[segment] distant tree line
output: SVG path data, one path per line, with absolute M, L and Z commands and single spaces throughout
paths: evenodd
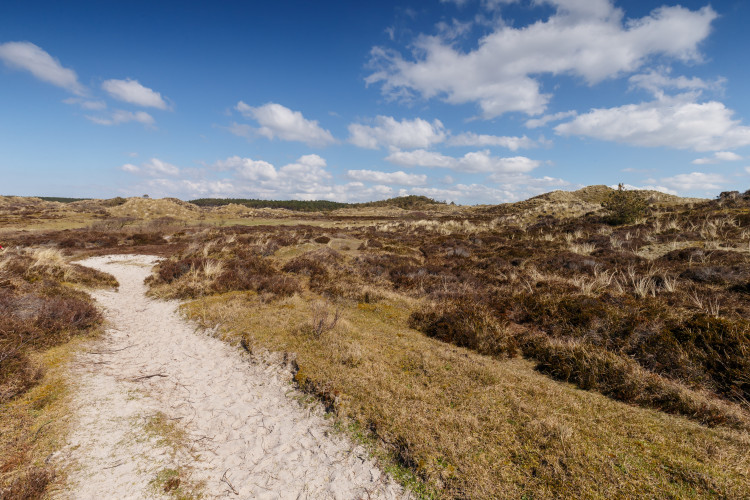
M 48 197 L 40 196 L 39 198 L 45 201 L 65 203 L 70 203 L 80 201 L 84 201 L 92 198 L 80 198 L 58 197 Z
M 405 209 L 414 209 L 433 204 L 442 203 L 424 196 L 409 195 L 380 201 L 364 203 L 346 203 L 323 200 L 313 200 L 309 201 L 299 200 L 270 200 L 223 198 L 203 198 L 189 201 L 195 205 L 205 207 L 216 207 L 231 204 L 236 204 L 258 209 L 263 208 L 281 208 L 300 212 L 330 211 L 341 208 L 354 207 L 382 207 L 393 206 Z

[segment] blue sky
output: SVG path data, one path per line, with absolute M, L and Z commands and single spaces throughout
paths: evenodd
M 413 2 L 247 1 L 198 2 L 51 2 L 4 0 L 0 5 L 0 194 L 105 197 L 148 194 L 183 198 L 222 197 L 364 201 L 418 193 L 464 204 L 511 202 L 556 189 L 575 189 L 583 185 L 623 183 L 683 195 L 712 197 L 723 191 L 750 188 L 750 67 L 749 3 L 741 0 L 664 2 L 592 0 L 427 0 Z

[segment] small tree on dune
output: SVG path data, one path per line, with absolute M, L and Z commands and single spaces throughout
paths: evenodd
M 607 200 L 601 204 L 609 213 L 607 219 L 610 224 L 616 225 L 629 224 L 646 215 L 648 208 L 647 200 L 638 192 L 625 190 L 624 185 L 620 183 L 617 190 L 612 192 Z

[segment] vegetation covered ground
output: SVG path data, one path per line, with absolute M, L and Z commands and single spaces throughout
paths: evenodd
M 747 497 L 750 493 L 750 291 L 750 193 L 726 193 L 716 200 L 689 200 L 643 192 L 636 210 L 617 215 L 623 195 L 600 186 L 572 193 L 553 193 L 513 205 L 460 207 L 428 203 L 340 209 L 290 225 L 250 223 L 256 215 L 245 213 L 244 225 L 197 224 L 212 209 L 183 206 L 183 217 L 159 218 L 157 200 L 137 200 L 153 216 L 127 219 L 111 213 L 83 229 L 4 233 L 11 246 L 43 246 L 75 253 L 148 252 L 168 256 L 148 281 L 153 296 L 186 299 L 185 313 L 207 326 L 219 325 L 223 338 L 250 352 L 283 351 L 297 355 L 296 383 L 321 399 L 340 420 L 416 474 L 422 495 L 443 498 L 662 497 Z M 115 208 L 135 206 L 130 199 Z
M 117 286 L 116 281 L 111 276 L 67 262 L 60 250 L 52 248 L 15 249 L 0 252 L 0 498 L 40 498 L 56 474 L 46 461 L 47 457 L 59 445 L 63 424 L 60 419 L 64 411 L 63 396 L 67 393 L 60 365 L 69 356 L 71 339 L 96 332 L 102 318 L 87 294 L 79 290 L 80 286 Z

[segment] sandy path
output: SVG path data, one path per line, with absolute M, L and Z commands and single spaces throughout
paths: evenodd
M 231 346 L 198 332 L 177 314 L 178 303 L 152 300 L 146 297 L 143 281 L 156 259 L 144 256 L 108 256 L 89 259 L 80 263 L 113 274 L 120 283 L 119 291 L 97 291 L 93 295 L 105 311 L 110 327 L 103 338 L 80 355 L 73 372 L 77 388 L 74 405 L 74 425 L 69 444 L 57 457 L 70 470 L 67 487 L 54 498 L 87 499 L 118 498 L 160 498 L 166 495 L 152 484 L 155 477 L 168 469 L 189 471 L 187 483 L 202 483 L 203 498 L 307 498 L 316 499 L 403 498 L 405 493 L 377 469 L 361 447 L 354 447 L 339 435 L 334 435 L 319 409 L 304 407 L 291 397 L 297 394 L 290 385 L 288 372 L 277 366 L 250 361 Z M 154 416 L 165 415 L 161 420 L 185 432 L 189 449 L 176 447 L 153 431 Z

